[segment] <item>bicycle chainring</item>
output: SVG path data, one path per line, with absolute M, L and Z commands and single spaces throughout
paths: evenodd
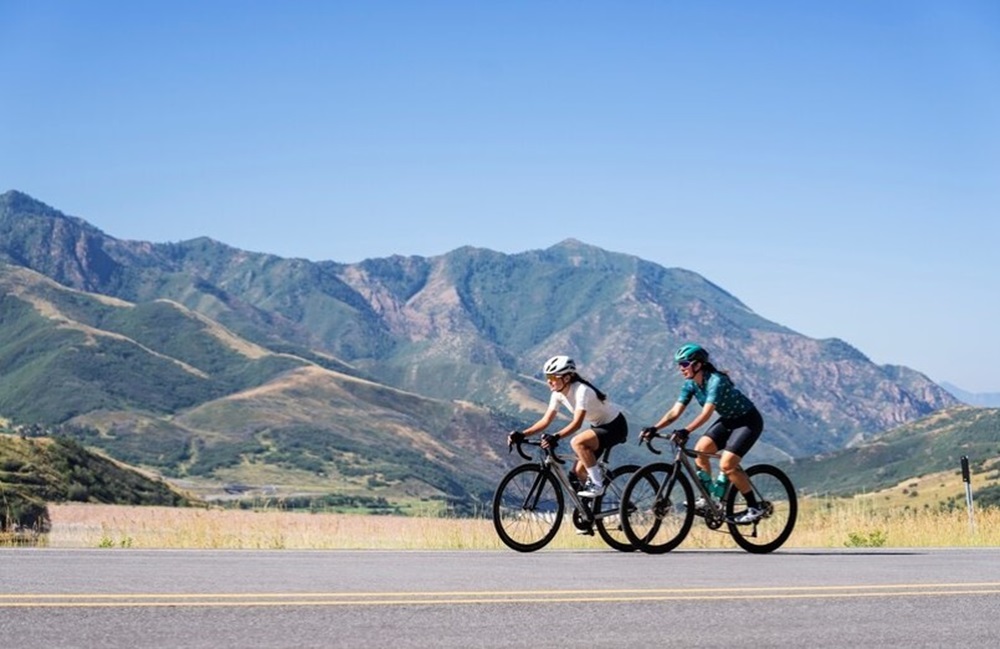
M 716 530 L 720 528 L 726 520 L 722 512 L 714 507 L 707 507 L 704 516 L 705 522 L 707 527 L 712 530 Z
M 593 524 L 593 520 L 586 520 L 583 513 L 578 508 L 574 508 L 572 516 L 572 521 L 575 528 L 582 531 L 586 531 L 591 529 Z

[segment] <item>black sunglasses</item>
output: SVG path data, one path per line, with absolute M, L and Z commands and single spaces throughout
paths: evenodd
M 686 368 L 690 366 L 697 361 L 690 360 L 686 360 L 682 361 L 679 361 L 677 365 L 681 368 Z

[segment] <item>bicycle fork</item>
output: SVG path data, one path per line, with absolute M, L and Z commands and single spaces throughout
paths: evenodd
M 657 519 L 663 519 L 675 505 L 669 496 L 674 492 L 674 488 L 677 482 L 677 477 L 680 471 L 680 464 L 675 462 L 672 466 L 671 471 L 663 485 L 661 485 L 655 499 L 654 503 L 653 512 Z
M 522 511 L 535 511 L 542 496 L 546 482 L 546 472 L 543 471 L 536 474 L 534 482 L 525 497 L 524 501 L 521 506 Z

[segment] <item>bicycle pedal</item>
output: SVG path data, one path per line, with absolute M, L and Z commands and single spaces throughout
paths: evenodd
M 725 517 L 724 521 L 728 524 L 743 526 L 748 526 L 753 525 L 756 529 L 756 525 L 760 522 L 760 518 L 749 521 L 742 521 L 738 520 L 742 514 L 739 515 L 735 514 L 734 515 Z
M 575 530 L 577 535 L 586 536 L 594 536 L 594 532 L 593 528 L 589 528 L 579 529 Z

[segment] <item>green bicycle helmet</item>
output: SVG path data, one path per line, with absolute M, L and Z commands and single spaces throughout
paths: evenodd
M 697 344 L 691 343 L 683 344 L 675 353 L 674 358 L 675 363 L 686 361 L 692 362 L 697 361 L 702 363 L 707 362 L 709 356 L 708 352 L 704 348 Z

